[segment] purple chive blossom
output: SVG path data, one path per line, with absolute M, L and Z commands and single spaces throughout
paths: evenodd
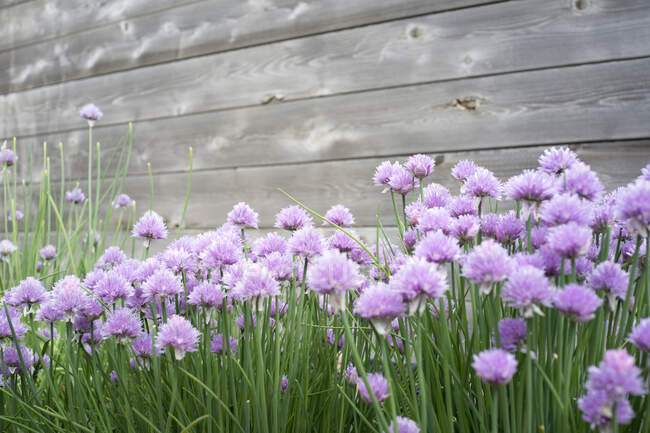
M 638 348 L 647 352 L 650 352 L 650 318 L 645 318 L 634 328 L 629 336 L 629 340 Z
M 225 293 L 218 286 L 207 281 L 204 281 L 194 288 L 188 298 L 189 304 L 202 307 L 203 309 L 220 308 L 225 297 Z
M 628 395 L 642 395 L 646 393 L 640 371 L 634 364 L 634 357 L 630 356 L 625 349 L 606 350 L 604 359 L 597 367 L 593 366 L 589 368 L 589 375 L 585 387 L 587 394 L 578 400 L 578 406 L 583 412 L 583 419 L 591 423 L 592 427 L 607 425 L 614 419 L 614 412 L 616 408 L 616 421 L 620 424 L 627 424 L 634 418 L 634 413 L 627 399 Z
M 32 367 L 38 360 L 38 355 L 34 354 L 34 352 L 23 344 L 20 344 L 20 357 L 16 348 L 13 344 L 9 346 L 0 347 L 0 372 L 8 370 L 10 374 L 16 374 L 23 373 L 23 365 L 25 368 L 26 372 L 30 372 Z
M 414 252 L 414 256 L 423 258 L 429 262 L 431 262 L 439 264 L 451 262 L 457 259 L 460 253 L 460 249 L 457 240 L 451 237 L 444 235 L 441 231 L 438 231 L 427 234 L 417 245 Z
M 199 266 L 198 259 L 195 255 L 182 248 L 174 248 L 170 246 L 163 252 L 158 255 L 158 259 L 169 269 L 176 274 L 180 274 L 184 272 L 189 276 L 195 275 L 198 271 Z
M 390 396 L 389 387 L 387 380 L 381 373 L 367 373 L 367 379 L 373 394 L 378 402 L 382 402 Z M 359 393 L 363 400 L 370 404 L 372 403 L 372 399 L 364 381 L 362 377 L 359 377 L 357 381 L 357 385 Z
M 286 375 L 283 375 L 281 381 L 281 393 L 284 394 L 288 388 L 289 383 L 288 379 Z
M 50 324 L 63 320 L 65 314 L 55 304 L 52 299 L 50 299 L 42 304 L 38 311 L 37 310 L 36 319 L 37 321 L 44 322 Z
M 349 363 L 344 373 L 345 380 L 351 385 L 356 385 L 357 382 L 359 378 L 358 375 L 356 367 L 351 363 Z
M 428 209 L 419 217 L 418 226 L 419 231 L 425 234 L 430 232 L 434 232 L 440 230 L 446 235 L 450 234 L 452 230 L 454 221 L 447 210 L 444 208 L 431 208 L 433 209 Z
M 524 317 L 529 318 L 536 314 L 544 315 L 537 304 L 550 307 L 552 304 L 555 292 L 551 287 L 549 281 L 542 270 L 532 266 L 522 266 L 515 269 L 510 275 L 508 280 L 504 285 L 501 294 L 502 299 L 507 302 L 510 306 L 521 310 Z
M 302 208 L 296 205 L 292 205 L 280 210 L 280 211 L 276 216 L 276 221 L 274 227 L 291 231 L 294 231 L 301 228 L 314 226 L 311 216 Z
M 114 205 L 115 209 L 129 207 L 133 205 L 133 201 L 128 195 L 124 194 L 120 194 L 114 201 Z
M 592 215 L 592 203 L 581 199 L 577 196 L 572 194 L 559 194 L 554 196 L 551 200 L 544 202 L 541 207 L 540 214 L 542 222 L 549 226 L 554 226 L 571 222 L 584 226 L 588 226 L 591 221 Z
M 223 340 L 224 336 L 222 334 L 218 334 L 214 336 L 211 342 L 210 349 L 211 352 L 216 354 L 221 355 L 228 352 L 233 354 L 237 352 L 237 346 L 238 340 L 232 337 L 229 337 L 229 344 L 224 349 Z
M 279 284 L 273 277 L 272 273 L 264 266 L 260 263 L 254 263 L 250 262 L 246 264 L 242 277 L 232 291 L 233 298 L 239 300 L 247 300 L 252 299 L 256 300 L 258 311 L 263 306 L 259 303 L 259 299 L 280 295 L 280 288 Z
M 551 199 L 556 191 L 556 180 L 551 176 L 541 171 L 525 170 L 522 173 L 511 178 L 507 182 L 505 186 L 505 193 L 508 198 L 517 201 L 521 201 L 526 215 L 529 213 L 536 215 L 542 202 Z
M 491 239 L 487 239 L 477 246 L 469 253 L 463 266 L 463 276 L 475 283 L 481 286 L 480 291 L 484 294 L 489 294 L 493 284 L 504 280 L 511 272 L 512 266 L 512 262 L 505 249 Z
M 48 299 L 44 286 L 40 281 L 32 277 L 28 277 L 19 283 L 19 285 L 11 289 L 5 296 L 7 304 L 19 308 L 24 307 L 27 312 L 31 312 L 34 305 L 44 302 Z M 0 316 L 3 314 L 0 310 Z
M 558 148 L 554 147 L 545 150 L 543 154 L 539 157 L 538 161 L 541 169 L 548 173 L 558 175 L 574 165 L 578 160 L 577 154 L 567 148 Z
M 264 257 L 269 254 L 275 252 L 282 254 L 285 254 L 287 251 L 287 241 L 281 236 L 275 232 L 271 232 L 265 236 L 256 240 L 253 244 L 252 252 L 259 258 Z
M 163 268 L 156 271 L 142 284 L 142 289 L 144 298 L 150 301 L 174 296 L 183 293 L 184 289 L 180 278 L 167 269 Z
M 416 422 L 410 419 L 405 417 L 397 416 L 396 419 L 397 430 L 395 430 L 395 423 L 391 422 L 388 429 L 386 433 L 393 433 L 396 431 L 399 433 L 419 433 L 420 429 Z
M 228 222 L 242 228 L 258 228 L 258 214 L 248 205 L 244 202 L 238 202 L 233 208 L 227 215 Z
M 335 224 L 341 227 L 347 227 L 352 226 L 355 222 L 354 217 L 349 209 L 339 204 L 331 207 L 325 214 L 325 218 Z M 328 225 L 329 223 L 323 221 L 323 225 Z
M 305 227 L 307 228 L 300 229 L 294 232 L 288 243 L 289 250 L 292 254 L 300 256 L 306 259 L 311 259 L 321 254 L 324 248 L 325 242 L 321 234 L 311 227 Z
M 496 239 L 498 235 L 499 228 L 500 222 L 500 215 L 493 213 L 482 214 L 480 221 L 481 221 L 481 231 L 484 238 L 488 237 Z
M 135 355 L 139 358 L 143 359 L 147 359 L 153 356 L 153 339 L 151 334 L 143 333 L 133 339 L 131 344 Z
M 465 181 L 465 187 L 464 191 L 467 195 L 481 199 L 484 198 L 489 197 L 496 200 L 500 199 L 502 192 L 502 186 L 500 181 L 496 178 L 492 172 L 484 168 L 480 167 Z
M 66 321 L 72 321 L 75 315 L 80 314 L 88 302 L 90 298 L 82 288 L 79 278 L 73 275 L 69 275 L 58 281 L 54 286 L 52 292 L 52 301 L 56 307 L 62 312 Z
M 158 239 L 166 239 L 168 234 L 167 228 L 162 217 L 154 211 L 148 210 L 134 225 L 132 233 L 133 237 L 145 239 L 146 241 L 145 245 L 148 246 L 151 240 Z
M 13 166 L 18 159 L 18 158 L 14 151 L 6 147 L 6 140 L 0 149 L 0 165 L 8 167 Z
M 119 265 L 128 259 L 126 255 L 119 247 L 113 246 L 106 249 L 102 255 L 98 260 L 95 265 L 95 269 L 109 270 Z
M 335 250 L 327 250 L 318 258 L 317 258 L 307 270 L 307 284 L 310 289 L 321 295 L 328 295 L 328 303 L 334 307 L 335 311 L 340 311 L 345 308 L 346 298 L 345 291 L 357 288 L 362 282 L 358 264 L 349 259 L 343 254 Z
M 423 154 L 416 154 L 409 157 L 404 166 L 415 178 L 422 179 L 430 175 L 433 171 L 435 167 L 435 160 L 428 156 Z
M 554 303 L 557 309 L 575 321 L 580 322 L 585 322 L 594 318 L 596 309 L 602 304 L 602 300 L 589 288 L 576 284 L 569 284 L 562 290 L 558 292 L 555 298 Z
M 234 264 L 243 258 L 243 254 L 241 244 L 240 242 L 233 242 L 233 240 L 226 237 L 219 237 L 212 242 L 201 254 L 200 257 L 203 267 L 213 270 L 222 270 L 226 267 Z
M 592 218 L 590 224 L 590 226 L 595 233 L 605 233 L 608 227 L 613 226 L 615 222 L 616 211 L 615 208 L 616 199 L 615 195 L 610 194 L 597 205 L 593 209 Z
M 16 251 L 17 251 L 17 248 L 11 241 L 7 240 L 3 240 L 1 241 L 0 242 L 0 256 L 4 259 L 5 259 L 10 255 Z
M 409 225 L 414 226 L 418 225 L 419 221 L 422 216 L 427 210 L 424 204 L 420 201 L 416 201 L 407 205 L 405 209 L 406 218 Z
M 498 328 L 501 346 L 505 350 L 509 352 L 514 352 L 525 342 L 527 331 L 527 323 L 521 318 L 505 318 L 498 322 Z
M 81 311 L 80 314 L 84 317 L 90 320 L 96 319 L 102 316 L 104 309 L 103 305 L 95 298 L 91 298 L 86 304 Z
M 475 173 L 478 167 L 473 161 L 467 160 L 461 160 L 451 169 L 451 174 L 456 180 L 466 181 L 469 177 Z
M 39 256 L 44 260 L 51 260 L 55 258 L 56 256 L 56 250 L 54 246 L 50 244 L 48 244 L 39 250 Z
M 636 234 L 645 235 L 650 228 L 650 181 L 642 180 L 621 189 L 616 199 L 616 214 L 619 220 L 625 223 L 628 230 L 632 234 Z
M 194 328 L 190 322 L 182 316 L 176 315 L 172 315 L 167 322 L 161 325 L 159 329 L 156 345 L 158 352 L 163 353 L 167 347 L 173 348 L 176 360 L 182 360 L 187 352 L 195 352 L 197 349 L 197 345 L 200 332 Z
M 449 201 L 451 197 L 451 195 L 448 189 L 441 185 L 436 183 L 433 183 L 423 188 L 424 203 L 427 208 L 440 207 L 445 207 Z
M 408 252 L 413 252 L 414 248 L 418 241 L 418 234 L 417 230 L 413 228 L 408 228 L 404 233 L 404 244 Z
M 401 166 L 397 163 L 392 163 L 389 161 L 384 161 L 377 167 L 375 173 L 373 177 L 373 181 L 376 186 L 387 186 L 396 168 Z M 388 190 L 385 188 L 384 192 Z
M 511 211 L 500 216 L 496 234 L 496 237 L 498 241 L 504 244 L 509 244 L 520 238 L 524 233 L 526 228 L 524 221 L 516 217 L 515 211 Z
M 565 191 L 573 193 L 584 199 L 591 201 L 595 201 L 599 199 L 604 188 L 595 172 L 587 165 L 580 161 L 565 171 L 564 175 L 558 185 Z
M 272 277 L 278 281 L 284 281 L 293 277 L 293 261 L 291 256 L 287 254 L 282 254 L 278 252 L 273 252 L 258 261 L 271 272 Z
M 24 336 L 27 331 L 27 327 L 20 321 L 22 315 L 19 311 L 13 308 L 0 308 L 0 341 L 7 339 L 13 339 L 12 327 L 17 338 L 20 339 Z
M 501 349 L 491 349 L 482 352 L 474 356 L 472 366 L 480 378 L 487 383 L 491 385 L 500 385 L 509 382 L 516 372 L 517 366 L 517 362 L 515 358 L 512 354 Z
M 98 281 L 95 287 L 94 293 L 106 303 L 110 305 L 114 304 L 119 300 L 125 300 L 133 293 L 133 288 L 129 282 L 118 272 L 110 271 L 104 274 L 103 278 Z
M 66 192 L 66 200 L 71 203 L 76 204 L 82 203 L 85 199 L 85 195 L 81 189 L 79 188 L 74 188 L 74 189 Z
M 416 311 L 420 313 L 424 310 L 427 298 L 440 298 L 448 289 L 446 278 L 435 263 L 431 263 L 420 257 L 410 257 L 391 279 L 390 283 L 390 287 L 401 295 L 403 300 L 409 304 L 409 314 L 414 314 Z
M 580 256 L 584 256 L 588 251 L 592 238 L 592 232 L 590 228 L 572 222 L 560 225 L 552 228 L 549 233 L 547 239 L 548 244 L 552 251 L 562 258 L 576 258 Z
M 381 335 L 387 335 L 391 328 L 391 322 L 397 317 L 403 315 L 406 311 L 406 306 L 403 301 L 402 293 L 398 290 L 384 283 L 380 282 L 365 289 L 356 301 L 354 305 L 354 312 L 363 318 L 371 321 L 377 332 Z
M 462 215 L 453 221 L 451 228 L 451 234 L 463 245 L 477 237 L 480 226 L 480 221 L 478 217 L 473 215 Z
M 140 319 L 130 310 L 126 308 L 117 308 L 116 310 L 107 313 L 106 321 L 102 327 L 102 334 L 105 339 L 116 337 L 118 343 L 124 343 L 139 336 L 142 332 Z
M 478 210 L 475 205 L 476 204 L 475 199 L 467 196 L 458 196 L 450 199 L 447 205 L 447 209 L 452 217 L 457 217 L 463 215 L 478 215 Z
M 413 176 L 410 172 L 401 166 L 398 165 L 394 167 L 393 172 L 389 180 L 388 184 L 391 190 L 399 194 L 404 195 L 408 194 L 410 192 L 415 188 L 419 187 L 419 180 Z
M 103 117 L 103 113 L 99 109 L 98 107 L 90 103 L 83 106 L 80 111 L 80 116 L 88 121 L 90 126 L 93 126 L 95 121 L 99 120 Z
M 641 169 L 641 173 L 642 173 L 637 179 L 639 180 L 643 180 L 650 181 L 650 163 L 648 163 L 645 167 Z
M 358 246 L 357 242 L 351 237 L 347 234 L 341 231 L 336 230 L 327 240 L 327 243 L 330 248 L 336 249 L 341 252 L 349 252 Z M 354 230 L 348 230 L 349 233 L 356 238 L 360 237 Z
M 24 213 L 20 210 L 16 209 L 15 212 L 15 220 L 18 221 L 19 221 L 23 220 L 24 216 Z M 10 212 L 7 216 L 8 221 L 12 222 L 12 216 Z
M 610 261 L 599 263 L 589 277 L 588 283 L 591 288 L 596 291 L 601 290 L 607 293 L 611 308 L 614 310 L 616 306 L 615 301 L 616 298 L 625 299 L 627 291 L 629 277 L 628 273 L 623 270 L 619 264 Z

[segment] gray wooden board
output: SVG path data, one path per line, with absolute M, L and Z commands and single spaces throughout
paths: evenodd
M 188 169 L 187 146 L 194 146 L 195 169 L 204 169 L 365 157 L 422 152 L 434 152 L 497 148 L 526 145 L 642 138 L 650 137 L 650 58 L 461 80 L 285 103 L 220 112 L 214 112 L 136 123 L 131 173 L 146 173 L 146 163 L 150 161 L 154 171 L 183 171 Z M 35 145 L 38 155 L 43 139 L 51 143 L 64 142 L 67 169 L 81 177 L 86 169 L 87 129 L 19 139 L 19 152 L 25 154 L 26 146 Z M 95 138 L 109 148 L 127 131 L 126 126 L 95 127 Z M 458 99 L 474 98 L 478 104 L 475 109 L 466 109 L 467 103 Z M 58 173 L 58 161 L 52 157 L 53 177 Z
M 135 2 L 117 1 L 101 6 L 92 5 L 86 0 L 75 0 L 87 7 L 81 9 L 62 5 L 63 0 L 55 2 L 47 22 L 42 22 L 44 11 L 36 10 L 43 2 L 39 1 L 5 13 L 0 9 L 0 24 L 8 21 L 9 28 L 0 30 L 0 48 L 18 48 L 0 55 L 0 93 L 11 91 L 128 68 L 285 39 L 398 18 L 492 2 L 495 0 L 354 0 L 247 0 L 195 1 L 183 6 L 132 19 L 128 18 L 139 13 L 141 8 L 160 9 L 175 3 L 169 1 L 153 2 L 139 1 Z M 76 30 L 73 34 L 19 48 L 20 43 Z M 109 20 L 114 24 L 94 27 Z M 2 33 L 13 30 L 7 37 Z
M 0 9 L 0 50 L 11 50 L 24 45 L 50 39 L 69 34 L 73 34 L 100 26 L 121 21 L 126 18 L 139 16 L 165 10 L 173 6 L 180 6 L 193 0 L 113 0 L 107 1 L 85 0 L 42 0 L 22 1 L 10 0 L 0 3 L 0 7 L 12 5 L 12 7 Z
M 293 203 L 277 189 L 282 188 L 315 211 L 323 213 L 333 204 L 343 204 L 351 209 L 359 226 L 375 225 L 378 202 L 383 222 L 386 226 L 394 225 L 393 211 L 389 194 L 380 194 L 381 188 L 372 185 L 373 170 L 384 158 L 369 158 L 352 160 L 232 169 L 220 169 L 194 173 L 190 203 L 185 222 L 187 228 L 212 228 L 223 223 L 232 206 L 241 201 L 249 203 L 260 215 L 260 227 L 273 227 L 276 212 Z M 627 184 L 640 175 L 640 169 L 650 161 L 650 140 L 592 143 L 570 146 L 596 171 L 607 190 Z M 470 159 L 491 170 L 503 181 L 527 168 L 536 168 L 538 157 L 547 146 L 524 147 L 525 148 L 460 152 L 432 153 L 438 163 L 435 172 L 427 182 L 437 182 L 447 186 L 456 195 L 459 191 L 459 183 L 450 176 L 450 170 L 460 159 Z M 166 219 L 171 228 L 179 223 L 185 197 L 187 173 L 155 175 L 154 180 L 154 209 Z M 137 212 L 140 216 L 149 205 L 149 183 L 145 176 L 132 176 L 127 179 L 123 190 L 137 201 Z M 512 207 L 512 203 L 505 202 L 499 205 L 500 209 Z M 55 183 L 52 190 L 59 191 Z M 406 154 L 398 159 L 405 160 Z
M 106 75 L 0 96 L 0 136 L 13 135 L 20 136 L 73 129 L 79 126 L 78 111 L 82 105 L 91 101 L 100 107 L 105 115 L 103 122 L 111 124 L 219 110 L 378 88 L 545 67 L 650 55 L 650 9 L 646 0 L 596 0 L 590 4 L 590 13 L 579 13 L 567 7 L 566 0 L 529 0 L 470 8 L 283 42 Z M 55 66 L 57 73 L 69 74 L 70 68 Z M 110 48 L 108 58 L 120 51 Z M 35 56 L 29 55 L 29 63 L 35 62 Z M 75 50 L 85 59 L 84 50 Z

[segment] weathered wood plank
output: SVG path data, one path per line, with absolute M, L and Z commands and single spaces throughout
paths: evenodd
M 365 157 L 396 154 L 494 148 L 528 145 L 650 137 L 650 75 L 650 59 L 642 59 L 461 80 L 308 100 L 221 112 L 214 112 L 136 123 L 131 173 L 145 173 L 148 160 L 156 171 L 182 171 L 188 168 L 187 147 L 192 145 L 196 156 L 195 169 L 203 169 Z M 87 143 L 87 129 L 18 140 L 23 154 L 26 146 L 35 145 L 45 140 L 51 143 L 65 142 L 67 170 L 84 174 Z M 108 147 L 126 132 L 126 125 L 95 128 L 95 138 Z M 57 160 L 53 155 L 52 165 L 56 168 Z
M 44 39 L 45 35 L 89 29 L 81 33 L 76 33 L 0 54 L 0 93 L 4 93 L 61 81 L 182 58 L 329 31 L 404 17 L 486 3 L 490 3 L 496 0 L 354 0 L 251 0 L 243 1 L 219 0 L 193 2 L 183 7 L 132 19 L 127 18 L 137 14 L 141 4 L 150 6 L 152 2 L 140 1 L 131 7 L 129 2 L 111 2 L 100 8 L 104 13 L 96 12 L 97 8 L 86 5 L 87 13 L 79 13 L 77 8 L 58 5 L 52 8 L 57 22 L 39 27 L 44 12 L 26 12 L 10 15 L 4 19 L 0 10 L 0 24 L 17 15 L 21 19 L 12 25 L 16 30 L 4 45 L 0 42 L 0 49 L 14 48 L 27 40 Z M 114 24 L 93 28 L 98 21 L 104 22 L 107 14 Z M 166 0 L 155 8 L 161 9 L 177 2 Z M 89 0 L 76 0 L 85 5 Z M 0 41 L 4 40 L 0 25 Z
M 130 17 L 136 17 L 151 13 L 162 11 L 174 6 L 180 6 L 193 0 L 117 0 L 105 1 L 81 0 L 34 0 L 30 1 L 10 0 L 5 0 L 0 6 L 8 6 L 13 4 L 13 7 L 0 10 L 0 50 L 11 50 L 25 45 L 66 35 L 118 22 Z
M 392 210 L 389 196 L 380 194 L 380 188 L 373 186 L 371 178 L 375 168 L 382 160 L 378 158 L 265 167 L 213 170 L 194 174 L 192 195 L 186 219 L 186 227 L 191 228 L 213 227 L 222 223 L 231 207 L 239 201 L 246 201 L 259 213 L 261 227 L 272 227 L 275 215 L 279 209 L 292 203 L 276 189 L 282 188 L 317 211 L 324 212 L 332 205 L 339 203 L 346 205 L 355 215 L 357 224 L 361 226 L 373 226 L 376 220 L 377 203 L 381 201 L 381 212 L 386 225 L 390 225 Z M 608 190 L 628 183 L 640 174 L 640 169 L 650 160 L 650 140 L 629 142 L 612 142 L 571 146 L 586 163 L 599 173 L 601 180 Z M 518 173 L 524 168 L 535 168 L 538 156 L 546 147 L 539 146 L 527 148 L 435 154 L 438 165 L 430 180 L 449 186 L 454 193 L 458 193 L 458 184 L 450 175 L 451 168 L 461 159 L 471 159 L 492 170 L 503 180 Z M 155 176 L 155 210 L 161 213 L 172 227 L 180 221 L 186 184 L 186 174 L 168 174 Z M 127 180 L 124 190 L 138 201 L 140 210 L 148 201 L 148 185 L 146 179 L 141 177 L 132 177 Z
M 579 13 L 567 7 L 565 0 L 540 1 L 528 0 L 467 9 L 371 26 L 154 66 L 0 96 L 0 135 L 28 135 L 76 128 L 79 124 L 77 113 L 80 106 L 91 100 L 105 111 L 105 122 L 115 123 L 181 115 L 207 111 L 385 87 L 602 60 L 650 55 L 650 9 L 646 0 L 598 0 L 590 3 L 591 13 Z
M 16 5 L 20 3 L 24 3 L 32 1 L 36 1 L 34 0 L 0 0 L 0 8 L 3 8 Z

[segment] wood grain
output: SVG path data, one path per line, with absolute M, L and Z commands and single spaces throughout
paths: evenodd
M 190 204 L 186 218 L 186 227 L 191 229 L 214 227 L 223 223 L 229 210 L 239 201 L 247 201 L 260 215 L 260 227 L 273 227 L 275 215 L 281 208 L 293 204 L 277 190 L 282 188 L 318 212 L 324 212 L 332 205 L 341 203 L 351 209 L 359 226 L 373 226 L 376 222 L 377 203 L 381 203 L 381 213 L 385 225 L 391 225 L 393 213 L 389 195 L 380 193 L 381 188 L 373 186 L 371 178 L 375 168 L 383 159 L 378 158 L 302 164 L 292 164 L 269 167 L 211 170 L 194 174 Z M 650 139 L 640 141 L 596 143 L 569 146 L 595 170 L 608 190 L 627 184 L 640 174 L 640 169 L 650 160 Z M 450 169 L 461 159 L 471 159 L 494 172 L 502 180 L 519 173 L 523 168 L 536 168 L 538 157 L 547 146 L 537 146 L 526 148 L 463 152 L 432 153 L 438 162 L 435 172 L 427 182 L 437 182 L 449 187 L 453 194 L 458 194 L 459 183 L 450 176 Z M 155 194 L 154 209 L 163 216 L 172 228 L 180 221 L 187 178 L 185 173 L 159 175 L 155 176 Z M 128 179 L 124 190 L 137 201 L 140 214 L 147 207 L 149 194 L 148 184 L 145 178 L 136 176 Z M 500 209 L 507 205 L 499 204 Z
M 3 15 L 0 9 L 0 24 L 6 23 L 9 27 L 6 41 L 0 29 L 0 49 L 14 49 L 0 54 L 0 92 L 14 91 L 57 82 L 167 61 L 323 32 L 421 14 L 490 2 L 495 0 L 354 0 L 263 0 L 157 1 L 112 1 L 103 6 L 96 6 L 90 0 L 75 0 L 83 9 L 58 0 L 46 2 L 51 6 L 50 16 L 43 17 L 49 10 L 34 10 L 45 1 L 35 2 Z M 181 6 L 134 18 L 143 8 L 150 12 L 172 6 Z M 43 40 L 63 32 L 71 34 L 49 40 Z M 36 40 L 44 41 L 20 48 L 23 43 Z M 109 21 L 113 24 L 97 26 Z
M 579 13 L 566 7 L 566 0 L 527 0 L 466 9 L 338 32 L 137 69 L 0 96 L 0 136 L 15 135 L 20 136 L 73 129 L 79 126 L 78 109 L 91 100 L 105 112 L 104 122 L 112 124 L 256 105 L 417 83 L 581 63 L 650 55 L 650 10 L 646 0 L 598 0 L 590 3 L 590 13 Z M 70 67 L 58 65 L 53 69 L 70 77 Z M 111 48 L 109 58 L 120 54 L 121 48 Z M 70 50 L 85 58 L 84 50 L 79 47 Z M 37 57 L 30 55 L 29 62 L 33 63 Z M 10 79 L 0 79 L 0 83 L 8 83 Z
M 195 168 L 201 170 L 216 168 L 342 159 L 422 152 L 434 152 L 497 148 L 516 146 L 650 137 L 650 58 L 557 69 L 543 70 L 390 89 L 220 112 L 214 112 L 136 123 L 131 173 L 144 173 L 148 160 L 155 171 L 183 171 L 188 169 L 187 148 L 192 145 L 196 156 Z M 62 141 L 67 155 L 66 168 L 82 176 L 86 169 L 87 129 L 67 133 L 39 135 L 33 138 L 19 139 L 19 151 L 24 154 L 28 146 L 35 145 L 37 155 L 44 140 L 52 144 Z M 95 128 L 95 139 L 100 140 L 106 149 L 112 147 L 127 130 L 125 125 Z M 53 155 L 52 164 L 55 168 L 58 163 Z

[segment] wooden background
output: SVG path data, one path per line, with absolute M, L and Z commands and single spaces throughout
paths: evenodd
M 173 226 L 180 220 L 187 175 L 189 145 L 195 150 L 195 169 L 192 196 L 186 222 L 188 229 L 211 228 L 221 223 L 234 202 L 247 201 L 259 212 L 262 227 L 272 227 L 276 211 L 290 203 L 276 189 L 282 187 L 321 212 L 337 202 L 352 208 L 361 227 L 374 225 L 378 200 L 387 215 L 389 202 L 370 181 L 375 166 L 384 159 L 403 159 L 416 151 L 435 155 L 438 166 L 432 180 L 454 187 L 448 172 L 458 159 L 472 158 L 504 179 L 536 163 L 537 156 L 549 145 L 569 145 L 598 172 L 608 189 L 630 182 L 650 158 L 650 1 L 644 0 L 171 0 L 0 0 L 0 137 L 17 137 L 19 152 L 24 155 L 29 146 L 40 150 L 43 142 L 64 143 L 66 168 L 83 178 L 86 168 L 87 130 L 77 111 L 89 101 L 103 109 L 104 117 L 95 128 L 95 138 L 110 150 L 127 130 L 126 122 L 134 121 L 135 148 L 126 191 L 142 204 L 147 202 L 148 187 L 146 171 L 149 161 L 155 176 L 156 208 Z

